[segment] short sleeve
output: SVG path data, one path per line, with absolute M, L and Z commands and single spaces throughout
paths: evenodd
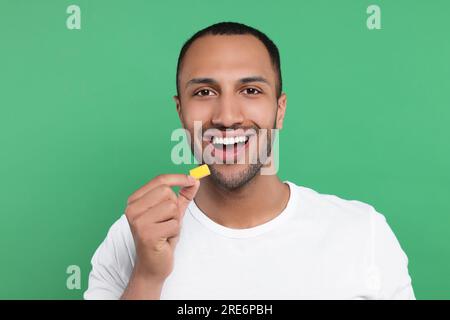
M 84 294 L 84 299 L 89 300 L 116 300 L 120 298 L 128 283 L 129 276 L 133 266 L 134 245 L 131 233 L 126 217 L 123 215 L 110 228 L 106 237 L 95 252 L 91 260 L 92 269 L 89 275 L 88 288 Z
M 371 250 L 372 254 L 371 259 L 370 275 L 369 283 L 378 293 L 378 299 L 387 300 L 415 300 L 415 297 L 412 285 L 412 281 L 408 271 L 408 258 L 401 246 L 394 233 L 388 224 L 385 217 L 381 214 L 373 210 L 371 214 L 371 241 L 372 245 Z

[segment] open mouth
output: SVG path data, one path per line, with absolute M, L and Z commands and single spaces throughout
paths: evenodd
M 251 136 L 249 135 L 238 135 L 229 137 L 219 136 L 215 135 L 210 137 L 206 140 L 213 146 L 212 155 L 215 159 L 217 163 L 225 163 L 229 164 L 233 163 L 237 163 L 238 158 L 245 154 L 243 150 L 246 150 L 250 142 Z

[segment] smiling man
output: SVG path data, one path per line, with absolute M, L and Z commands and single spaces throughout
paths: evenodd
M 155 177 L 129 197 L 125 213 L 111 227 L 105 239 L 93 256 L 88 290 L 83 295 L 87 299 L 415 299 L 408 270 L 408 259 L 382 214 L 377 212 L 371 205 L 355 200 L 346 200 L 333 195 L 321 194 L 312 189 L 279 179 L 275 173 L 267 174 L 261 173 L 268 162 L 259 157 L 258 147 L 265 146 L 270 161 L 273 155 L 274 129 L 281 130 L 286 112 L 287 98 L 283 92 L 279 53 L 275 44 L 264 33 L 243 24 L 227 22 L 216 24 L 199 31 L 186 42 L 180 52 L 177 71 L 177 94 L 174 98 L 180 122 L 191 138 L 191 148 L 209 149 L 215 161 L 210 164 L 211 175 L 199 181 L 183 174 L 165 174 Z M 201 122 L 201 132 L 195 129 L 195 121 Z M 177 195 L 171 188 L 175 186 L 181 187 Z M 208 162 L 200 156 L 200 162 Z

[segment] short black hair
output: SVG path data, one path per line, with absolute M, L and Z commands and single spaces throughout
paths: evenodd
M 209 26 L 197 32 L 186 41 L 182 47 L 178 59 L 176 77 L 177 95 L 179 95 L 179 74 L 181 67 L 182 61 L 187 51 L 195 40 L 201 37 L 208 35 L 253 35 L 262 42 L 268 51 L 269 54 L 277 75 L 278 84 L 276 85 L 277 97 L 280 97 L 282 90 L 282 83 L 281 68 L 279 50 L 273 41 L 264 33 L 252 27 L 236 22 L 221 22 Z

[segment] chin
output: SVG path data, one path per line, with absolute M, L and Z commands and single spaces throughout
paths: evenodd
M 244 186 L 252 180 L 260 171 L 262 164 L 236 164 L 232 165 L 220 164 L 216 164 L 214 165 L 210 165 L 211 177 L 215 184 L 224 189 L 229 190 L 235 190 L 240 188 Z

